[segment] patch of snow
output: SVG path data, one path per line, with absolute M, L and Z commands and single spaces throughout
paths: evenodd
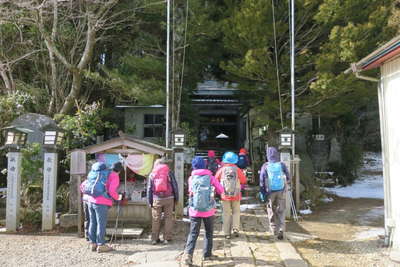
M 311 200 L 306 200 L 304 201 L 306 205 L 310 205 L 311 204 Z
M 257 209 L 261 207 L 261 205 L 259 204 L 244 204 L 240 205 L 240 210 L 243 211 L 244 211 L 248 209 Z
M 381 235 L 384 235 L 384 228 L 381 228 L 375 227 L 364 231 L 357 233 L 355 237 L 355 240 L 359 240 L 366 239 L 375 238 Z
M 340 197 L 355 198 L 367 198 L 382 199 L 384 198 L 383 185 L 383 176 L 369 176 L 371 177 L 356 180 L 352 185 L 343 187 L 341 186 L 337 186 L 333 188 L 324 188 L 327 192 L 332 193 Z
M 312 235 L 308 234 L 293 232 L 286 232 L 286 236 L 289 241 L 294 242 L 300 242 L 308 240 L 317 238 L 317 236 Z
M 329 197 L 324 197 L 326 198 L 322 198 L 321 201 L 325 203 L 329 203 L 334 201 L 334 199 Z
M 365 152 L 363 158 L 363 165 L 361 169 L 360 168 L 361 173 L 360 177 L 351 185 L 346 187 L 338 186 L 331 188 L 323 188 L 328 192 L 335 194 L 340 197 L 355 198 L 367 198 L 382 199 L 384 198 L 383 185 L 383 175 L 379 174 L 375 174 L 382 172 L 382 160 L 381 153 L 369 152 Z
M 309 208 L 305 210 L 300 210 L 299 213 L 303 215 L 307 215 L 312 214 L 312 212 L 310 208 Z
M 243 199 L 241 200 L 250 200 L 256 198 L 252 196 L 246 196 L 241 198 Z
M 190 219 L 188 218 L 183 218 L 182 221 L 185 222 L 190 223 Z

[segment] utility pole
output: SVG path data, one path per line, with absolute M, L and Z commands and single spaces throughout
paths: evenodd
M 170 134 L 170 130 L 169 126 L 170 122 L 169 116 L 170 110 L 170 105 L 169 101 L 170 97 L 170 71 L 169 67 L 170 63 L 170 0 L 167 0 L 167 34 L 166 55 L 166 115 L 165 113 L 166 120 L 165 141 L 165 147 L 168 148 L 169 146 Z
M 292 114 L 291 118 L 292 130 L 292 156 L 294 159 L 295 153 L 295 134 L 294 136 L 295 128 L 295 22 L 294 18 L 295 16 L 294 1 L 296 0 L 291 0 L 290 4 L 291 4 L 289 9 L 290 15 L 290 23 L 291 46 L 290 44 L 291 50 L 291 103 L 291 108 Z

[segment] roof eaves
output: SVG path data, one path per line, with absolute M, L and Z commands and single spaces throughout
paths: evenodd
M 384 62 L 379 60 L 381 59 L 392 52 L 397 51 L 398 53 L 394 54 L 392 54 L 392 56 L 396 55 L 400 53 L 400 35 L 398 35 L 365 57 L 356 63 L 352 63 L 352 66 L 345 71 L 345 73 L 355 72 L 359 72 L 377 67 Z M 380 64 L 373 64 L 378 61 L 379 63 Z M 386 61 L 387 59 L 383 60 Z

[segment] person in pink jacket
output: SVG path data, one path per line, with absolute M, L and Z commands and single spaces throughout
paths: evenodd
M 119 185 L 119 174 L 123 168 L 121 162 L 113 163 L 112 172 L 108 176 L 106 184 L 105 183 L 106 194 L 95 197 L 86 193 L 84 197 L 88 204 L 89 214 L 90 219 L 88 233 L 89 231 L 89 239 L 92 251 L 103 252 L 107 252 L 113 250 L 113 248 L 105 244 L 105 239 L 108 209 L 113 205 L 113 199 L 118 201 L 122 200 L 122 195 L 117 193 Z M 93 164 L 88 176 L 95 175 L 102 171 L 106 171 L 106 167 L 104 163 L 97 162 Z M 85 180 L 81 185 L 81 191 L 84 191 L 85 183 L 89 180 Z
M 192 172 L 188 182 L 188 188 L 190 200 L 189 209 L 189 214 L 191 222 L 183 259 L 184 263 L 188 265 L 191 265 L 196 242 L 199 234 L 202 220 L 204 222 L 205 230 L 203 256 L 203 260 L 210 260 L 216 257 L 212 255 L 213 239 L 213 235 L 214 215 L 216 211 L 215 207 L 214 192 L 214 187 L 217 194 L 223 194 L 223 187 L 213 175 L 211 171 L 207 169 L 204 161 L 202 157 L 196 156 L 192 161 Z

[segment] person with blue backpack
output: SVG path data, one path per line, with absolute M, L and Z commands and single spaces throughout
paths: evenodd
M 285 226 L 286 194 L 289 188 L 291 179 L 286 165 L 280 161 L 280 155 L 275 147 L 268 147 L 266 152 L 267 160 L 262 166 L 260 172 L 260 192 L 267 204 L 267 211 L 270 229 L 270 232 L 280 240 L 282 240 L 284 236 Z
M 192 265 L 192 259 L 197 239 L 200 232 L 201 222 L 203 221 L 205 229 L 203 256 L 203 260 L 213 260 L 217 257 L 212 254 L 213 242 L 213 235 L 214 215 L 216 211 L 215 207 L 214 190 L 219 194 L 223 194 L 223 187 L 213 175 L 211 171 L 206 168 L 206 164 L 202 157 L 197 156 L 192 159 L 192 173 L 188 180 L 189 202 L 190 230 L 187 240 L 183 257 L 183 262 L 187 265 Z
M 88 204 L 89 215 L 90 219 L 88 233 L 89 231 L 89 238 L 91 250 L 99 253 L 113 251 L 113 247 L 105 245 L 105 239 L 108 209 L 113 205 L 113 199 L 117 201 L 122 201 L 123 195 L 117 192 L 120 182 L 119 174 L 123 169 L 122 164 L 119 162 L 114 163 L 112 167 L 112 171 L 108 170 L 105 163 L 101 162 L 95 162 L 92 166 L 87 178 L 81 185 L 81 192 L 85 195 L 85 199 Z

